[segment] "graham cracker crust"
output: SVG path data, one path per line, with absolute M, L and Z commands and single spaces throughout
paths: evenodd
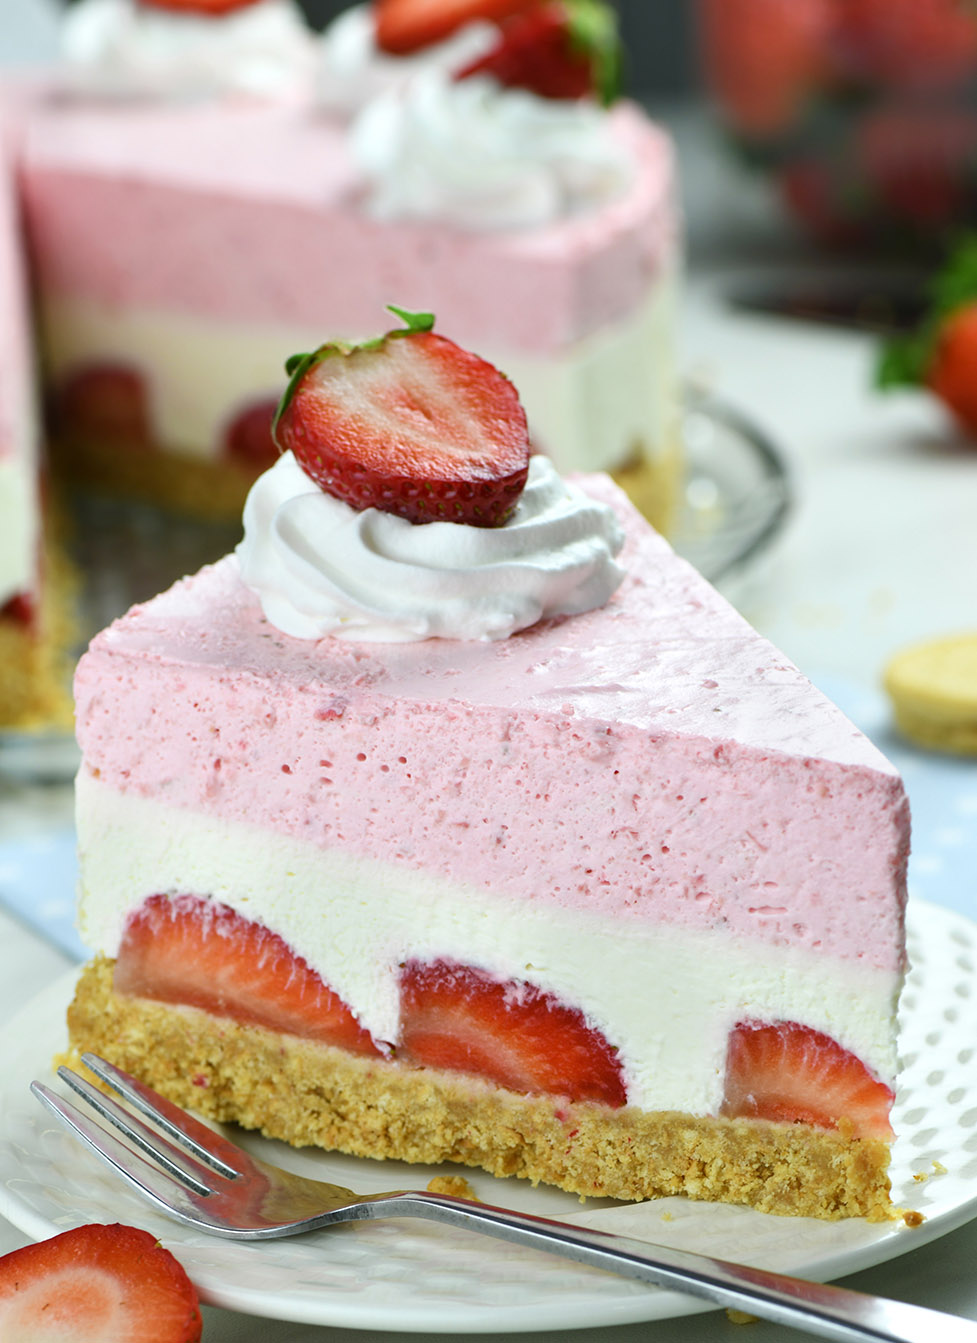
M 623 1109 L 515 1093 L 474 1078 L 367 1057 L 187 1008 L 117 995 L 112 986 L 113 962 L 100 956 L 83 970 L 68 1016 L 70 1042 L 75 1051 L 93 1051 L 140 1078 L 182 1106 L 220 1122 L 233 1122 L 297 1146 L 313 1145 L 362 1157 L 431 1164 L 447 1161 L 556 1186 L 572 1194 L 635 1201 L 680 1194 L 694 1199 L 744 1204 L 765 1212 L 835 1219 L 859 1215 L 878 1222 L 897 1215 L 889 1200 L 888 1143 L 802 1126 Z

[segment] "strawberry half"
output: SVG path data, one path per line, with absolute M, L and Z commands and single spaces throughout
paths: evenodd
M 361 1054 L 379 1053 L 370 1036 L 359 1024 L 348 1007 L 280 936 L 258 923 L 244 918 L 225 905 L 188 895 L 153 895 L 131 914 L 126 924 L 114 972 L 114 986 L 119 993 L 200 1008 L 204 1011 L 337 1046 Z
M 825 1034 L 794 1022 L 765 1023 L 749 1021 L 737 1024 L 728 1043 L 724 1099 L 721 1113 L 728 1117 L 747 1117 L 833 1129 L 845 1121 L 851 1122 L 855 1136 L 865 1138 L 891 1138 L 889 1115 L 893 1099 L 893 1091 L 873 1076 L 859 1058 Z
M 0 1338 L 6 1340 L 87 1343 L 196 1343 L 201 1338 L 202 1322 L 197 1293 L 178 1260 L 144 1230 L 118 1224 L 81 1226 L 0 1257 Z
M 410 961 L 401 976 L 401 1017 L 398 1056 L 419 1065 L 476 1074 L 517 1092 L 566 1096 L 575 1101 L 590 1100 L 618 1108 L 626 1103 L 626 1092 L 616 1052 L 601 1033 L 588 1025 L 581 1012 L 526 982 L 500 982 L 480 969 L 447 961 L 428 963 Z
M 490 364 L 432 331 L 434 317 L 392 308 L 408 325 L 362 345 L 326 344 L 313 353 L 293 357 L 285 367 L 291 378 L 272 429 L 279 447 L 291 451 L 305 472 L 322 488 L 359 511 L 373 507 L 419 523 L 446 521 L 489 527 L 501 525 L 511 515 L 528 475 L 529 441 L 525 414 L 512 383 Z
M 138 5 L 145 8 L 208 16 L 220 16 L 255 5 L 258 0 L 137 0 Z
M 933 285 L 929 311 L 915 332 L 888 342 L 883 348 L 876 371 L 877 385 L 884 390 L 896 387 L 916 386 L 927 388 L 941 400 L 967 435 L 977 441 L 977 238 L 976 234 L 961 244 Z
M 535 7 L 541 0 L 374 0 L 375 34 L 377 46 L 392 55 L 407 55 L 444 40 L 466 24 L 479 21 L 499 23 L 522 11 Z
M 553 0 L 516 16 L 503 26 L 498 45 L 457 73 L 458 80 L 478 75 L 489 75 L 505 87 L 522 88 L 549 99 L 578 99 L 595 94 L 607 106 L 618 96 L 621 61 L 616 16 L 610 8 L 598 0 Z

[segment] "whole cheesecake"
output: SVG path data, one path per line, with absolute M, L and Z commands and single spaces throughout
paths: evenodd
M 668 546 L 605 475 L 562 481 L 546 457 L 533 456 L 514 513 L 496 528 L 446 521 L 416 524 L 373 507 L 355 509 L 311 478 L 326 450 L 308 446 L 308 429 L 350 352 L 330 345 L 294 368 L 281 439 L 297 446 L 253 487 L 240 550 L 132 611 L 96 638 L 78 668 L 80 930 L 98 956 L 84 972 L 69 1017 L 73 1044 L 101 1053 L 190 1107 L 291 1142 L 418 1162 L 452 1160 L 589 1194 L 634 1200 L 674 1193 L 811 1216 L 888 1215 L 889 1115 L 896 1075 L 896 1005 L 903 978 L 908 809 L 900 777 L 859 731 Z M 398 357 L 418 331 L 385 338 Z
M 0 118 L 0 728 L 31 728 L 55 722 L 70 724 L 69 673 L 65 646 L 69 635 L 64 599 L 65 567 L 51 536 L 44 555 L 40 427 L 36 396 L 32 330 L 29 322 L 23 251 L 12 174 L 14 131 L 7 119 Z
M 328 101 L 342 81 L 336 71 L 323 76 L 321 95 L 300 78 L 270 98 L 219 88 L 208 96 L 139 85 L 163 58 L 131 35 L 168 30 L 204 34 L 209 52 L 226 26 L 228 68 L 237 60 L 232 24 L 257 23 L 284 0 L 260 0 L 222 18 L 189 16 L 135 4 L 113 46 L 101 27 L 82 44 L 102 53 L 72 96 L 65 96 L 64 75 L 32 96 L 21 148 L 20 178 L 38 302 L 39 333 L 60 465 L 96 481 L 200 512 L 239 515 L 248 486 L 275 457 L 268 427 L 282 388 L 281 350 L 307 348 L 327 335 L 367 336 L 382 305 L 432 306 L 447 329 L 497 363 L 522 390 L 536 447 L 552 454 L 560 470 L 614 471 L 659 526 L 668 525 L 679 454 L 673 311 L 679 244 L 675 157 L 669 138 L 633 103 L 602 109 L 593 97 L 551 98 L 501 84 L 489 73 L 458 81 L 441 42 L 415 56 L 394 57 L 377 49 L 369 5 L 351 11 L 363 50 L 356 84 L 375 96 L 356 116 Z M 82 0 L 70 13 L 74 27 L 110 8 L 101 0 Z M 120 101 L 115 83 L 127 57 L 132 62 L 130 96 Z M 498 27 L 482 22 L 451 38 L 468 50 L 471 28 L 498 37 Z

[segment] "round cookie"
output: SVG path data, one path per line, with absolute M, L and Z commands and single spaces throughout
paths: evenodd
M 893 657 L 884 672 L 884 685 L 892 701 L 896 725 L 909 739 L 923 746 L 958 754 L 977 755 L 977 631 L 913 645 Z

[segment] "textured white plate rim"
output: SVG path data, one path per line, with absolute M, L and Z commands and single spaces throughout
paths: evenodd
M 331 1295 L 326 1285 L 318 1296 L 294 1298 L 284 1291 L 233 1283 L 198 1259 L 203 1242 L 260 1255 L 288 1255 L 288 1246 L 313 1242 L 313 1236 L 244 1246 L 199 1236 L 170 1221 L 161 1235 L 155 1213 L 134 1194 L 115 1182 L 111 1202 L 100 1209 L 101 1218 L 149 1225 L 182 1260 L 208 1303 L 249 1314 L 302 1323 L 411 1332 L 498 1332 L 563 1329 L 652 1321 L 712 1309 L 708 1304 L 547 1258 L 545 1270 L 566 1273 L 567 1290 L 541 1301 L 518 1301 L 518 1284 L 499 1302 L 411 1301 L 409 1287 L 394 1305 L 372 1300 L 370 1294 L 352 1301 Z M 893 1152 L 894 1199 L 900 1205 L 919 1206 L 925 1190 L 926 1222 L 911 1231 L 900 1222 L 872 1225 L 859 1221 L 832 1223 L 768 1217 L 743 1209 L 718 1208 L 718 1215 L 734 1219 L 733 1228 L 776 1228 L 775 1254 L 752 1256 L 769 1266 L 817 1280 L 840 1277 L 896 1257 L 944 1235 L 977 1216 L 977 1191 L 973 1178 L 941 1187 L 942 1176 L 917 1185 L 910 1172 L 932 1164 L 924 1150 L 913 1160 L 905 1148 L 930 1131 L 896 1123 L 902 1135 Z M 63 1015 L 78 972 L 74 968 L 28 1003 L 8 1026 L 0 1046 L 0 1111 L 7 1117 L 17 1110 L 29 1114 L 30 1133 L 39 1141 L 52 1124 L 26 1092 L 25 1075 L 47 1075 L 51 1056 L 64 1047 Z M 15 1150 L 0 1147 L 0 1213 L 28 1236 L 39 1240 L 92 1217 L 32 1206 L 25 1193 L 47 1192 L 25 1176 Z M 697 1230 L 708 1227 L 717 1206 L 669 1199 L 665 1204 L 634 1205 L 583 1213 L 570 1195 L 564 1212 L 545 1214 L 637 1235 L 628 1218 L 657 1216 L 656 1238 L 674 1240 L 658 1209 L 672 1206 L 691 1229 L 692 1239 L 674 1241 L 694 1249 Z M 948 910 L 916 900 L 910 904 L 910 930 L 925 959 L 957 942 L 977 949 L 977 925 Z M 927 1021 L 958 1010 L 962 994 L 942 965 L 939 974 L 925 982 Z M 904 1049 L 919 1041 L 928 1051 L 923 1065 L 931 1077 L 937 1067 L 959 1064 L 929 1045 L 918 1007 L 904 1013 Z M 969 1013 L 977 1009 L 977 971 L 970 968 L 963 998 Z M 810 1235 L 823 1243 L 817 1250 L 793 1245 L 794 1238 Z M 970 1016 L 959 1025 L 959 1038 L 977 1041 Z M 340 1231 L 313 1233 L 323 1252 Z M 72 1168 L 95 1159 L 72 1145 Z M 533 1257 L 520 1252 L 520 1270 L 533 1272 Z M 488 1196 L 505 1203 L 506 1182 L 491 1182 L 500 1192 Z M 490 1254 L 494 1243 L 477 1237 L 477 1244 Z M 386 1229 L 407 1228 L 418 1224 L 387 1222 Z M 450 1259 L 450 1242 L 434 1251 Z M 977 1094 L 977 1049 L 971 1084 Z M 439 1260 L 431 1270 L 452 1271 Z M 706 1253 L 732 1253 L 703 1246 Z M 73 1141 L 58 1131 L 55 1141 Z

